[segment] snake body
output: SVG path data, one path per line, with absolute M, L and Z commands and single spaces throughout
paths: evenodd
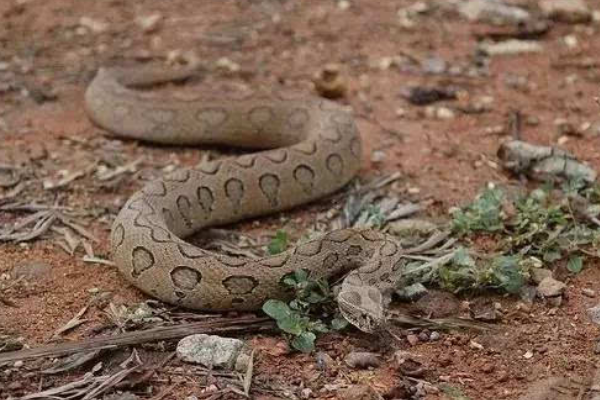
M 392 238 L 376 231 L 349 229 L 336 230 L 277 255 L 256 259 L 232 257 L 203 250 L 186 242 L 184 238 L 201 229 L 288 209 L 320 198 L 341 188 L 358 173 L 361 159 L 361 139 L 352 115 L 335 103 L 320 99 L 251 98 L 238 100 L 209 98 L 189 100 L 168 99 L 147 96 L 135 87 L 187 77 L 190 71 L 172 72 L 149 69 L 114 69 L 100 69 L 86 91 L 85 104 L 89 117 L 98 125 L 120 136 L 159 143 L 232 145 L 238 147 L 260 149 L 256 153 L 204 163 L 197 169 L 182 169 L 149 183 L 127 201 L 115 220 L 111 231 L 111 244 L 113 259 L 123 276 L 145 293 L 169 303 L 195 309 L 218 311 L 258 309 L 268 298 L 285 298 L 289 296 L 280 283 L 283 276 L 298 269 L 305 269 L 316 277 L 329 277 L 352 271 L 345 279 L 338 301 L 345 316 L 362 329 L 369 330 L 382 315 L 383 293 L 393 287 L 401 265 L 401 246 Z

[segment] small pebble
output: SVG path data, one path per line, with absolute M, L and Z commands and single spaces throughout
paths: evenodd
M 439 332 L 435 331 L 433 331 L 430 336 L 430 340 L 432 341 L 436 341 L 440 339 L 441 337 Z
M 14 365 L 15 368 L 21 368 L 24 364 L 25 363 L 21 360 L 19 360 L 15 362 Z
M 413 334 L 410 334 L 406 336 L 406 338 L 410 345 L 414 346 L 419 343 L 419 338 L 418 336 Z
M 596 292 L 593 290 L 588 288 L 584 288 L 583 290 L 582 288 L 582 294 L 588 297 L 593 298 L 596 296 Z

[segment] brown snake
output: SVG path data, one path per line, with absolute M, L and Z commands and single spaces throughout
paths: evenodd
M 197 169 L 179 170 L 147 185 L 129 199 L 114 221 L 111 237 L 113 259 L 123 275 L 143 292 L 167 302 L 194 309 L 217 311 L 259 309 L 268 298 L 289 298 L 289 293 L 279 284 L 283 276 L 297 269 L 305 269 L 315 277 L 329 277 L 348 272 L 337 299 L 341 311 L 347 319 L 362 330 L 371 331 L 383 320 L 385 294 L 395 287 L 403 266 L 401 246 L 393 237 L 371 230 L 344 229 L 333 231 L 278 255 L 255 259 L 232 257 L 206 251 L 187 243 L 182 239 L 201 229 L 283 210 L 320 198 L 341 188 L 358 173 L 361 160 L 361 139 L 352 115 L 335 103 L 319 99 L 252 98 L 243 100 L 203 98 L 189 101 L 151 97 L 133 88 L 183 78 L 190 75 L 191 71 L 169 72 L 143 68 L 139 69 L 100 69 L 86 91 L 85 102 L 88 115 L 98 125 L 120 136 L 158 143 L 185 144 L 215 144 L 260 149 L 256 153 L 205 163 Z

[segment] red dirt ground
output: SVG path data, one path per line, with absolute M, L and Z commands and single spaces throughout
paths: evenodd
M 229 1 L 146 1 L 3 0 L 0 9 L 0 164 L 29 166 L 36 178 L 58 180 L 61 170 L 82 171 L 107 153 L 120 165 L 145 155 L 144 169 L 156 175 L 164 165 L 195 166 L 207 150 L 175 147 L 167 148 L 114 139 L 88 121 L 83 106 L 83 91 L 99 66 L 148 62 L 162 63 L 176 52 L 192 51 L 210 68 L 223 56 L 240 66 L 237 72 L 211 68 L 178 90 L 200 90 L 231 85 L 248 88 L 286 86 L 312 93 L 311 77 L 331 61 L 340 64 L 348 87 L 347 101 L 359 116 L 358 123 L 365 142 L 363 177 L 402 172 L 403 178 L 398 189 L 416 199 L 433 201 L 428 213 L 437 217 L 472 198 L 489 181 L 508 182 L 512 179 L 497 166 L 495 152 L 508 133 L 507 122 L 516 110 L 523 115 L 522 138 L 538 144 L 557 144 L 560 136 L 554 120 L 566 117 L 575 127 L 600 121 L 593 97 L 598 95 L 600 40 L 600 24 L 577 25 L 557 24 L 542 39 L 543 53 L 492 57 L 489 66 L 473 76 L 423 73 L 417 64 L 378 68 L 382 58 L 404 55 L 406 59 L 423 60 L 433 56 L 444 59 L 450 66 L 474 70 L 477 34 L 498 29 L 484 23 L 466 22 L 459 15 L 434 8 L 416 17 L 414 28 L 401 26 L 396 12 L 414 1 L 354 1 L 346 11 L 334 1 Z M 582 288 L 599 288 L 600 270 L 595 262 L 569 282 L 565 303 L 555 310 L 540 302 L 528 308 L 511 298 L 497 298 L 504 312 L 500 333 L 486 338 L 475 334 L 442 334 L 441 340 L 411 346 L 403 340 L 394 346 L 421 355 L 427 371 L 420 378 L 435 385 L 446 383 L 473 399 L 516 399 L 534 381 L 550 376 L 593 377 L 599 357 L 593 353 L 600 331 L 587 320 L 585 310 L 599 300 L 583 296 Z M 94 291 L 111 292 L 115 303 L 127 304 L 143 300 L 145 296 L 127 284 L 112 267 L 83 263 L 81 249 L 71 257 L 49 237 L 26 244 L 0 243 L 0 272 L 6 278 L 15 267 L 31 260 L 41 260 L 53 267 L 48 277 L 9 294 L 16 307 L 0 304 L 0 334 L 22 337 L 30 347 L 46 342 L 89 301 Z M 264 380 L 272 376 L 293 387 L 311 387 L 314 398 L 336 398 L 335 391 L 321 392 L 325 384 L 369 384 L 382 394 L 389 393 L 402 377 L 388 351 L 384 365 L 371 371 L 355 371 L 343 365 L 342 358 L 352 350 L 380 350 L 370 337 L 354 331 L 324 336 L 316 345 L 336 360 L 333 372 L 318 372 L 314 355 L 268 354 L 278 339 L 253 338 L 259 349 L 254 374 Z M 142 183 L 130 175 L 113 190 L 99 187 L 89 173 L 61 190 L 45 191 L 37 184 L 27 188 L 21 198 L 94 212 L 97 218 L 83 218 L 100 241 L 93 245 L 96 255 L 108 258 L 109 218 Z M 459 100 L 441 103 L 456 110 L 454 119 L 440 119 L 429 116 L 424 108 L 409 104 L 402 94 L 406 86 L 457 86 L 462 92 Z M 26 362 L 22 369 L 0 368 L 0 398 L 34 392 L 42 380 L 35 363 Z M 584 134 L 559 140 L 561 145 L 600 171 L 600 136 Z M 89 309 L 88 322 L 66 336 L 70 339 L 89 337 L 105 319 L 99 309 Z M 165 398 L 179 399 L 202 392 L 199 383 L 191 379 L 179 381 Z M 154 32 L 144 33 L 134 19 L 158 12 L 165 18 Z M 273 233 L 279 219 L 267 217 L 258 224 L 242 224 L 243 228 Z M 466 114 L 457 109 L 478 103 L 487 96 L 493 100 L 487 112 Z M 318 204 L 288 214 L 308 224 L 320 208 Z M 105 29 L 96 33 L 80 26 L 81 16 L 108 23 Z M 158 375 L 152 395 L 171 387 L 168 377 Z M 13 222 L 23 214 L 0 213 L 0 224 Z M 526 78 L 526 84 L 519 87 L 505 83 L 512 75 Z M 569 34 L 578 38 L 578 47 L 568 48 L 562 39 Z M 374 150 L 384 151 L 383 161 L 371 161 Z M 63 383 L 83 374 L 84 370 L 59 378 Z M 592 61 L 590 68 L 577 67 L 588 58 Z M 483 344 L 483 351 L 472 346 L 472 342 Z M 446 398 L 441 392 L 427 398 Z M 23 384 L 8 388 L 16 380 Z

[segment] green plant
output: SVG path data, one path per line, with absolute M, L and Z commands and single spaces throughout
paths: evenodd
M 461 235 L 465 235 L 476 231 L 495 232 L 501 230 L 503 226 L 501 215 L 504 194 L 501 189 L 494 188 L 486 190 L 472 203 L 466 207 L 453 213 L 453 217 L 452 226 L 454 231 Z
M 281 284 L 293 290 L 295 295 L 293 299 L 288 303 L 278 300 L 271 299 L 266 301 L 263 306 L 263 311 L 277 322 L 278 328 L 286 334 L 293 348 L 308 353 L 314 350 L 314 344 L 317 334 L 329 332 L 331 330 L 341 330 L 347 326 L 347 321 L 340 317 L 331 318 L 335 313 L 335 306 L 329 285 L 325 279 L 312 279 L 305 270 L 298 270 L 283 277 Z M 324 323 L 322 318 L 329 321 Z
M 288 237 L 286 231 L 278 230 L 275 236 L 267 246 L 267 250 L 269 255 L 275 255 L 281 253 L 285 251 L 288 245 Z

